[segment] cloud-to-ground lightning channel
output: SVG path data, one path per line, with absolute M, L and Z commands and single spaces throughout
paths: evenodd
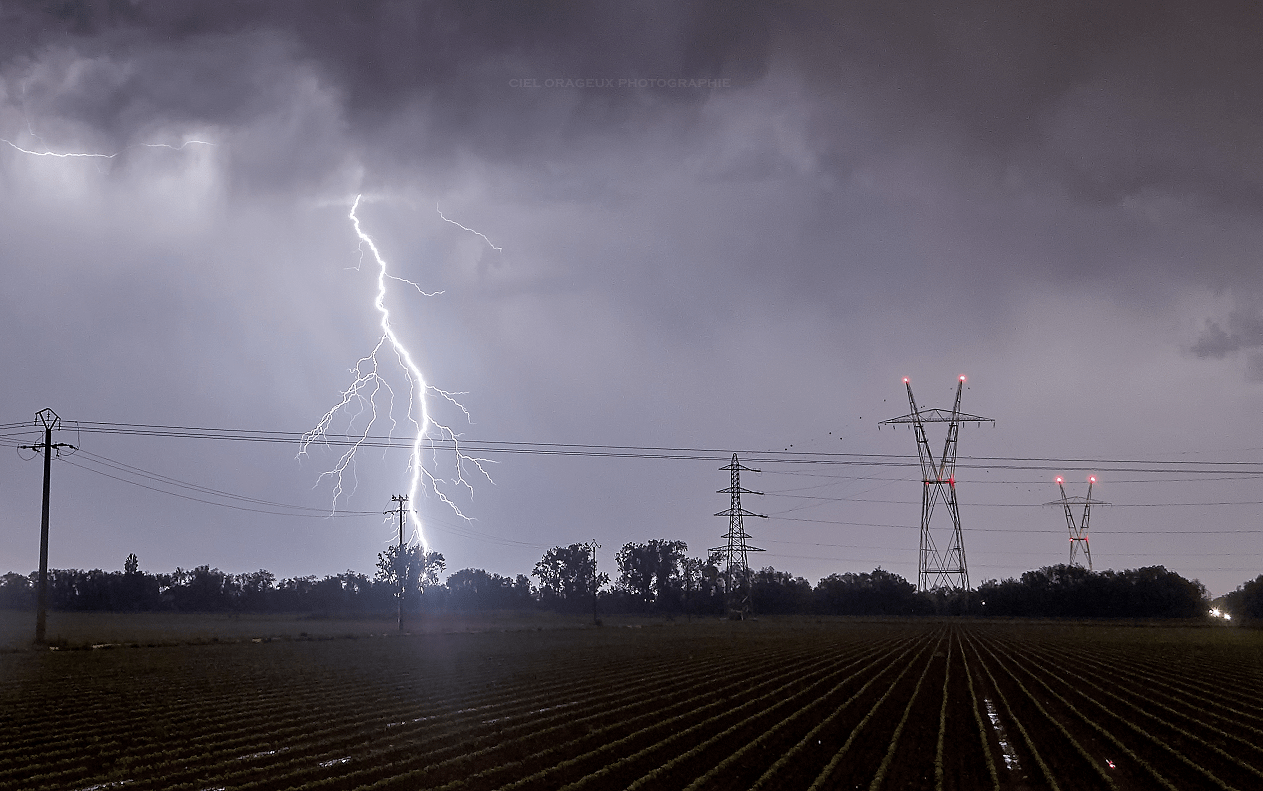
M 399 424 L 394 414 L 395 390 L 387 379 L 381 355 L 392 355 L 408 389 L 406 419 L 414 430 L 407 470 L 408 478 L 407 509 L 413 529 L 412 534 L 427 552 L 429 548 L 416 507 L 417 496 L 423 489 L 431 492 L 463 519 L 469 519 L 445 491 L 445 484 L 473 491 L 465 477 L 465 464 L 471 464 L 490 481 L 490 477 L 483 465 L 487 460 L 468 455 L 461 450 L 457 433 L 445 425 L 434 420 L 426 397 L 432 393 L 447 401 L 469 418 L 469 414 L 452 393 L 428 384 L 413 355 L 392 326 L 386 302 L 389 282 L 406 283 L 425 296 L 435 296 L 442 292 L 426 292 L 415 282 L 390 273 L 386 262 L 374 241 L 363 229 L 357 212 L 363 196 L 356 196 L 348 215 L 360 243 L 361 253 L 369 253 L 377 267 L 377 287 L 374 303 L 382 333 L 371 351 L 359 360 L 351 371 L 355 375 L 352 383 L 342 392 L 340 401 L 326 412 L 315 427 L 301 439 L 299 455 L 305 455 L 310 445 L 325 438 L 333 422 L 341 412 L 349 412 L 352 423 L 367 412 L 367 418 L 356 441 L 339 458 L 333 468 L 319 477 L 333 479 L 334 508 L 347 491 L 347 475 L 354 482 L 356 454 L 379 418 L 379 397 L 384 399 L 384 419 L 389 421 L 392 433 Z M 425 464 L 423 457 L 427 443 L 436 450 L 439 444 L 454 455 L 453 478 L 444 482 Z

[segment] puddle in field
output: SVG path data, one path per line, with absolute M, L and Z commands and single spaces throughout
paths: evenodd
M 349 762 L 352 758 L 348 757 L 341 757 L 343 758 L 333 759 L 321 762 L 317 765 L 321 768 L 327 768 Z
M 289 748 L 281 748 L 253 753 L 248 755 L 240 756 L 236 759 L 242 761 L 271 756 L 287 751 Z
M 1013 770 L 1019 767 L 1017 755 L 1007 740 L 1007 735 L 992 701 L 988 698 L 983 698 L 988 717 L 997 737 L 1002 753 L 1006 769 Z
M 528 716 L 570 707 L 576 704 L 573 702 L 536 709 L 522 714 L 506 715 L 506 716 L 483 720 L 481 724 L 489 724 L 521 716 Z
M 106 782 L 81 789 L 79 791 L 103 791 L 107 789 L 117 788 L 133 782 L 132 780 L 123 780 L 119 781 Z

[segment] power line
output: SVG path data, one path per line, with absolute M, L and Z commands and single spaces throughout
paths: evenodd
M 960 456 L 957 461 L 959 467 L 1043 471 L 1079 470 L 1088 471 L 1108 469 L 1117 472 L 1186 473 L 1263 476 L 1263 462 L 1212 460 L 1073 458 L 1026 456 Z M 678 460 L 727 460 L 731 450 L 714 448 L 505 441 L 462 439 L 460 444 L 473 452 L 541 455 Z M 303 432 L 86 421 L 78 421 L 73 424 L 83 433 L 266 443 L 298 444 Z M 916 467 L 920 464 L 911 457 L 897 454 L 794 452 L 767 450 L 746 450 L 739 453 L 752 461 L 768 463 Z M 328 435 L 324 442 L 328 445 L 410 449 L 411 440 L 387 436 L 363 435 Z M 0 432 L 7 426 L 31 431 L 30 423 L 0 425 Z
M 279 516 L 320 519 L 376 517 L 380 516 L 379 511 L 331 511 L 327 509 L 273 502 L 186 482 L 81 450 L 79 455 L 89 461 L 97 462 L 108 468 L 122 471 L 140 478 L 242 502 L 266 506 L 268 508 L 256 508 L 197 497 L 114 475 L 84 464 L 77 463 L 63 457 L 60 461 L 101 476 L 137 487 L 178 498 L 233 510 Z M 426 517 L 425 523 L 444 533 L 507 546 L 544 547 L 548 545 L 501 537 L 476 530 L 466 525 L 456 525 L 436 517 Z M 289 509 L 289 511 L 279 511 L 270 509 Z
M 1101 504 L 1109 508 L 1174 507 L 1194 506 L 1199 507 L 1220 506 L 1263 505 L 1263 501 L 1214 501 L 1208 502 L 1174 503 L 1115 503 Z M 881 504 L 913 505 L 915 502 L 904 500 L 888 500 L 846 497 L 828 498 L 810 498 L 828 502 L 847 502 Z M 967 507 L 1040 508 L 1047 507 L 1048 503 L 984 503 L 970 502 Z
M 277 516 L 315 518 L 334 518 L 357 517 L 368 515 L 376 516 L 377 512 L 354 511 L 328 512 L 319 514 L 311 513 L 297 513 L 249 507 L 215 501 L 171 491 L 114 475 L 62 458 L 64 463 L 105 477 L 144 489 L 191 501 L 240 511 L 267 514 Z M 278 506 L 313 510 L 301 506 Z M 238 499 L 249 499 L 236 495 Z
M 1214 529 L 1200 530 L 1107 530 L 1097 529 L 1097 535 L 1128 534 L 1148 535 L 1163 534 L 1182 535 L 1259 534 L 1263 533 L 1263 528 L 1251 529 L 1218 530 Z M 771 514 L 769 518 L 778 520 L 844 526 L 863 526 L 918 530 L 918 526 L 910 525 L 888 524 L 787 517 L 780 517 Z M 970 532 L 987 532 L 1016 534 L 1061 533 L 1061 530 L 1037 529 L 990 528 L 970 527 Z

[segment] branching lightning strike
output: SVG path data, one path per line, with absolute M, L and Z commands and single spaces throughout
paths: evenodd
M 196 140 L 188 140 L 178 146 L 162 143 L 150 143 L 134 144 L 114 153 L 76 152 L 56 152 L 51 150 L 39 151 L 25 148 L 5 138 L 0 138 L 0 142 L 6 143 L 11 147 L 22 153 L 35 156 L 61 158 L 83 158 L 112 159 L 132 148 L 145 147 L 150 148 L 165 148 L 178 151 L 183 149 L 190 145 L 201 145 L 213 146 L 217 144 L 206 141 Z
M 480 237 L 494 250 L 498 252 L 503 252 L 502 248 L 496 245 L 484 234 L 474 229 L 467 227 L 460 223 L 446 217 L 442 212 L 436 202 L 436 209 L 441 219 L 466 231 L 474 234 Z
M 417 283 L 389 272 L 387 263 L 373 240 L 363 229 L 357 214 L 363 195 L 357 195 L 348 214 L 360 244 L 362 262 L 366 250 L 377 266 L 377 289 L 374 303 L 382 333 L 371 351 L 350 369 L 355 379 L 342 393 L 340 401 L 325 413 L 315 427 L 302 436 L 299 457 L 306 455 L 311 444 L 324 441 L 335 418 L 343 411 L 357 410 L 351 417 L 352 422 L 367 411 L 368 418 L 356 441 L 341 455 L 332 469 L 321 474 L 320 479 L 333 479 L 333 504 L 335 509 L 340 498 L 347 494 L 348 475 L 354 490 L 356 453 L 370 437 L 372 428 L 381 416 L 378 411 L 378 396 L 385 398 L 385 419 L 389 421 L 392 434 L 398 424 L 394 414 L 395 390 L 386 378 L 379 354 L 393 354 L 408 386 L 408 404 L 405 419 L 412 425 L 414 432 L 407 469 L 409 480 L 407 511 L 413 526 L 413 535 L 426 552 L 429 548 L 415 505 L 419 489 L 431 491 L 459 517 L 470 520 L 447 494 L 443 484 L 465 489 L 472 495 L 473 490 L 465 476 L 465 465 L 472 465 L 490 482 L 491 478 L 484 466 L 489 460 L 469 455 L 460 450 L 459 436 L 452 428 L 435 420 L 427 404 L 427 395 L 434 394 L 456 407 L 469 419 L 469 412 L 455 397 L 462 394 L 443 390 L 427 383 L 411 352 L 393 328 L 386 302 L 389 281 L 408 284 L 425 296 L 435 296 L 443 292 L 426 292 Z M 444 482 L 422 462 L 427 444 L 436 451 L 440 444 L 454 454 L 453 478 Z

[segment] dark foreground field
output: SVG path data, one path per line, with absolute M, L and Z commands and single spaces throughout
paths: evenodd
M 1263 788 L 1263 644 L 1258 633 L 1208 628 L 908 621 L 761 621 L 588 628 L 0 654 L 0 789 L 287 789 L 924 788 L 928 789 Z

